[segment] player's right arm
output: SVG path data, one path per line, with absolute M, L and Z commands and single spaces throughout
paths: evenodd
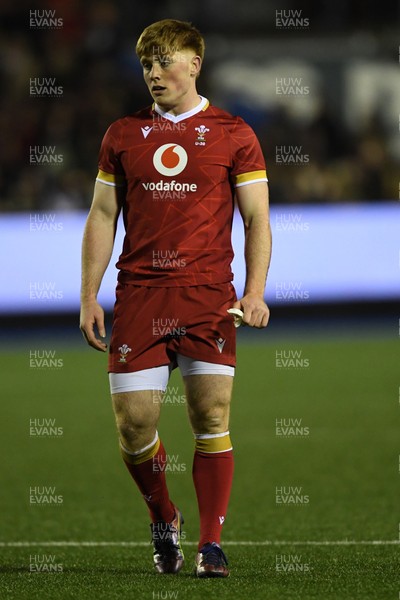
M 104 322 L 104 311 L 97 301 L 97 296 L 103 277 L 112 255 L 118 217 L 121 206 L 120 188 L 97 181 L 95 185 L 93 201 L 87 220 L 84 232 L 82 247 L 82 271 L 80 328 L 88 344 L 97 350 L 105 352 L 108 346 L 103 341 L 96 338 L 95 326 L 101 338 L 104 338 L 106 334 Z

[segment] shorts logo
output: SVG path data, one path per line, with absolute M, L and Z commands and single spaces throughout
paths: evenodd
M 157 171 L 163 175 L 172 177 L 181 173 L 186 167 L 188 160 L 188 156 L 185 150 L 182 146 L 173 143 L 169 143 L 163 145 L 157 149 L 153 157 L 153 164 Z
M 219 351 L 219 353 L 223 353 L 222 352 L 224 348 L 225 342 L 226 344 L 226 339 L 224 339 L 220 337 L 221 338 L 216 339 L 215 341 Z
M 122 363 L 126 363 L 126 358 L 128 353 L 131 352 L 131 348 L 129 348 L 127 344 L 123 344 L 122 346 L 117 349 L 120 351 L 120 358 L 118 362 Z

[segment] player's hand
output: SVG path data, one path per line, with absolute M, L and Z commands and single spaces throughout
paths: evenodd
M 108 349 L 106 343 L 96 338 L 95 330 L 95 326 L 101 338 L 105 338 L 106 334 L 104 323 L 104 311 L 95 299 L 87 302 L 82 302 L 81 306 L 80 321 L 80 329 L 85 339 L 90 346 L 99 351 L 104 352 Z
M 270 314 L 269 308 L 264 301 L 263 298 L 256 294 L 248 293 L 240 300 L 239 300 L 233 304 L 233 308 L 240 308 L 244 314 L 242 323 L 252 327 L 261 328 L 266 327 L 268 323 Z

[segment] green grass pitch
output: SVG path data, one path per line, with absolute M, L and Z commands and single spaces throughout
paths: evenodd
M 198 529 L 197 507 L 191 479 L 193 440 L 188 426 L 180 375 L 175 371 L 169 384 L 169 401 L 164 405 L 159 431 L 176 467 L 167 475 L 172 498 L 185 515 L 185 567 L 178 576 L 161 576 L 153 572 L 147 510 L 121 461 L 108 392 L 106 357 L 84 346 L 63 344 L 63 340 L 27 343 L 17 351 L 0 353 L 2 368 L 0 534 L 0 598 L 18 600 L 98 599 L 213 599 L 399 599 L 400 586 L 398 562 L 399 518 L 399 382 L 396 340 L 368 337 L 306 338 L 271 339 L 262 331 L 256 344 L 242 337 L 238 350 L 238 366 L 232 407 L 231 434 L 235 449 L 235 479 L 223 539 L 232 571 L 228 580 L 197 580 L 192 576 Z M 31 488 L 54 488 L 49 494 L 60 498 L 57 505 L 37 505 L 30 503 Z M 33 419 L 52 419 L 59 436 L 31 435 L 30 428 Z M 29 353 L 44 349 L 58 366 L 38 368 Z M 35 565 L 53 564 L 53 572 L 34 572 Z

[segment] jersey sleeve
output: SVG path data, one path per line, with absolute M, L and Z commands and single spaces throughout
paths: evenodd
M 231 141 L 233 145 L 233 164 L 231 173 L 231 177 L 234 187 L 238 187 L 250 184 L 264 181 L 268 181 L 265 162 L 259 142 L 253 130 L 242 119 L 238 119 L 237 125 L 231 133 Z
M 119 136 L 117 123 L 113 123 L 108 129 L 103 138 L 99 155 L 99 170 L 95 181 L 114 187 L 121 187 L 125 185 L 125 174 L 118 155 L 118 140 Z

